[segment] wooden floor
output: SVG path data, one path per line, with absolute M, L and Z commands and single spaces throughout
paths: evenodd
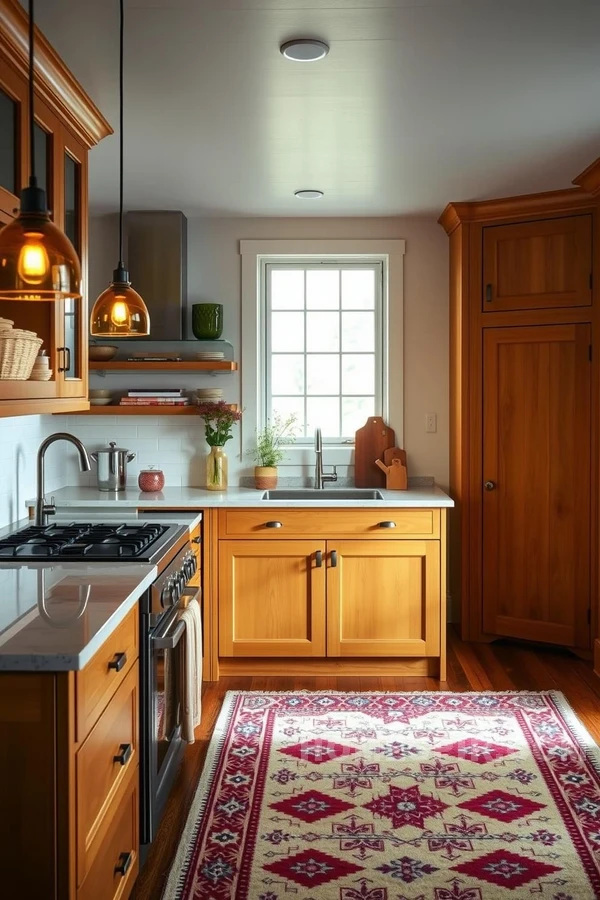
M 444 683 L 429 677 L 412 678 L 314 677 L 275 678 L 259 677 L 250 678 L 231 677 L 206 685 L 203 697 L 203 718 L 196 743 L 187 748 L 178 778 L 168 802 L 159 833 L 132 895 L 133 900 L 159 900 L 196 786 L 212 730 L 225 693 L 229 690 L 341 690 L 350 691 L 383 690 L 415 691 L 424 690 L 478 691 L 491 690 L 558 690 L 563 692 L 580 719 L 600 745 L 600 679 L 595 676 L 589 663 L 564 650 L 502 641 L 491 644 L 464 644 L 452 630 L 449 635 L 448 662 L 448 680 Z

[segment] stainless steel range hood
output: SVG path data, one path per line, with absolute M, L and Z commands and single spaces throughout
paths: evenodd
M 130 211 L 126 213 L 127 261 L 132 284 L 143 298 L 149 310 L 151 327 L 149 340 L 182 340 L 186 331 L 187 289 L 187 219 L 181 211 Z

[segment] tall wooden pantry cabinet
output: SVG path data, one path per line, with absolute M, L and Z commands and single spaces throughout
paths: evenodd
M 598 629 L 598 498 L 600 486 L 598 460 L 599 347 L 599 242 L 600 160 L 571 189 L 486 202 L 450 203 L 439 220 L 450 238 L 450 296 L 451 492 L 458 505 L 451 519 L 450 558 L 450 592 L 454 603 L 460 600 L 463 638 L 486 641 L 501 636 L 560 644 L 588 653 Z

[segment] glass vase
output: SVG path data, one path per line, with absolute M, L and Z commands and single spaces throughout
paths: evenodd
M 207 490 L 223 491 L 227 489 L 228 483 L 228 461 L 227 456 L 222 446 L 211 446 L 206 462 L 206 486 Z

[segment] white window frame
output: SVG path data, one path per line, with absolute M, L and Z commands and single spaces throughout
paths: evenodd
M 403 447 L 403 354 L 403 272 L 405 240 L 367 240 L 241 240 L 239 244 L 241 259 L 241 390 L 244 413 L 241 424 L 242 452 L 246 452 L 253 447 L 256 429 L 264 420 L 266 399 L 264 363 L 266 359 L 266 345 L 265 310 L 261 295 L 265 264 L 269 262 L 302 263 L 326 261 L 341 264 L 349 262 L 381 262 L 383 270 L 382 299 L 383 359 L 382 413 L 387 422 L 395 429 L 398 445 Z M 300 442 L 288 448 L 284 465 L 314 465 L 313 445 Z M 327 463 L 346 465 L 351 463 L 353 449 L 351 445 L 332 441 L 328 443 Z

